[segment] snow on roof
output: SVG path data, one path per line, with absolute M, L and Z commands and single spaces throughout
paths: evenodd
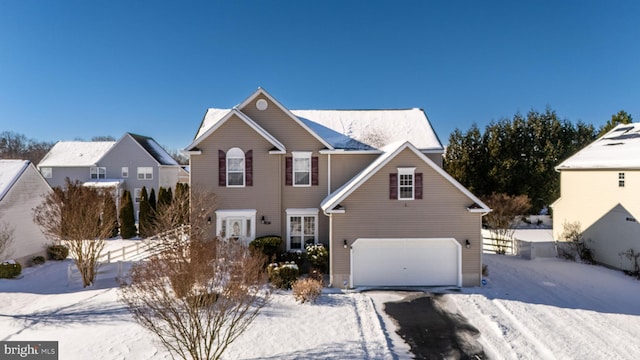
M 349 138 L 377 149 L 389 144 L 400 141 L 408 141 L 421 150 L 437 150 L 442 151 L 443 147 L 423 110 L 416 108 L 411 109 L 371 110 L 291 110 L 292 113 L 303 120 L 310 121 L 323 126 Z M 339 141 L 332 145 L 337 148 L 343 148 L 343 139 L 336 139 Z M 334 139 L 325 139 L 330 142 Z
M 620 124 L 603 136 L 590 144 L 566 160 L 556 167 L 557 170 L 582 169 L 636 169 L 640 168 L 640 123 L 633 123 L 631 124 Z
M 159 164 L 164 165 L 179 165 L 175 159 L 151 137 L 144 136 L 135 134 L 129 133 L 133 139 L 141 145 Z
M 416 108 L 412 109 L 384 110 L 290 110 L 291 113 L 297 117 L 308 127 L 320 137 L 337 149 L 364 150 L 372 150 L 379 149 L 388 144 L 400 141 L 409 141 L 421 150 L 443 151 L 443 147 L 423 110 Z M 209 108 L 194 139 L 201 136 L 229 113 L 230 109 Z
M 95 165 L 98 161 L 116 142 L 114 141 L 58 141 L 39 163 L 37 168 L 55 166 L 78 167 L 83 167 Z
M 30 163 L 28 160 L 0 160 L 0 200 L 3 199 L 6 194 L 13 185 L 24 171 L 28 167 Z

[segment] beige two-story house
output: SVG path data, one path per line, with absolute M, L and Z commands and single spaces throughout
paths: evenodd
M 426 285 L 474 286 L 480 284 L 482 261 L 481 216 L 491 210 L 441 168 L 443 147 L 422 109 L 387 110 L 289 110 L 261 87 L 238 105 L 230 109 L 208 109 L 191 144 L 184 149 L 190 158 L 191 188 L 216 193 L 216 201 L 210 208 L 211 232 L 224 238 L 242 239 L 246 244 L 259 235 L 280 235 L 284 240 L 283 251 L 304 251 L 306 244 L 324 243 L 330 250 L 330 282 L 335 287 Z
M 640 201 L 640 127 L 640 123 L 619 125 L 560 164 L 555 169 L 560 172 L 561 196 L 553 205 L 553 231 L 555 239 L 561 240 L 565 223 L 580 223 L 583 237 L 588 248 L 594 249 L 594 259 L 600 263 L 623 270 L 633 270 L 633 264 L 631 260 L 619 254 L 632 248 L 636 254 L 640 252 Z

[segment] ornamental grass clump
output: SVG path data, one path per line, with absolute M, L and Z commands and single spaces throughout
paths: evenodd
M 295 281 L 292 285 L 292 287 L 294 298 L 302 303 L 309 302 L 314 303 L 321 294 L 323 286 L 321 281 L 317 279 L 310 278 L 306 278 Z
M 268 266 L 268 270 L 269 280 L 273 286 L 277 288 L 284 289 L 291 289 L 293 284 L 297 279 L 299 274 L 299 270 L 297 264 L 293 262 L 285 262 L 283 263 L 273 263 Z

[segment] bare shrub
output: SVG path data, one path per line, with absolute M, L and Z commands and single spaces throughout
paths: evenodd
M 619 256 L 622 257 L 626 258 L 632 262 L 633 270 L 628 270 L 624 271 L 625 273 L 638 279 L 640 279 L 640 265 L 639 263 L 640 253 L 636 253 L 634 249 L 630 248 L 625 251 L 619 253 Z
M 93 188 L 85 187 L 78 181 L 72 182 L 67 178 L 64 188 L 56 187 L 54 191 L 45 196 L 43 202 L 34 209 L 34 220 L 41 228 L 47 237 L 68 247 L 70 253 L 82 277 L 83 287 L 94 284 L 99 264 L 98 259 L 105 245 L 105 239 L 109 238 L 113 231 L 113 225 L 116 220 L 115 215 L 110 211 L 105 211 L 106 198 L 112 195 Z
M 492 242 L 497 254 L 505 254 L 512 243 L 513 235 L 515 231 L 515 226 L 517 222 L 516 217 L 527 212 L 531 207 L 531 202 L 527 195 L 522 195 L 514 196 L 501 193 L 494 193 L 489 196 L 483 198 L 482 201 L 493 210 L 485 215 L 483 219 L 490 230 Z
M 12 246 L 14 238 L 14 233 L 15 229 L 6 222 L 2 222 L 0 225 L 0 261 L 9 259 L 13 255 Z
M 596 262 L 594 258 L 593 250 L 587 247 L 585 240 L 583 238 L 580 222 L 565 222 L 563 224 L 563 231 L 560 236 L 565 247 L 559 247 L 560 255 L 567 259 L 575 261 L 576 256 L 583 262 L 589 264 L 595 264 Z
M 315 302 L 320 295 L 321 295 L 323 286 L 321 281 L 311 278 L 306 278 L 295 281 L 292 285 L 292 291 L 295 299 L 301 303 L 310 302 Z
M 165 348 L 177 357 L 184 359 L 219 359 L 230 344 L 246 330 L 270 298 L 270 292 L 264 267 L 265 258 L 260 254 L 250 250 L 240 242 L 215 238 L 207 226 L 207 218 L 214 203 L 208 202 L 212 195 L 192 194 L 191 224 L 186 236 L 181 232 L 167 230 L 173 226 L 178 226 L 181 221 L 170 209 L 172 204 L 156 218 L 157 233 L 161 233 L 162 251 L 148 260 L 134 265 L 130 271 L 128 279 L 121 279 L 119 298 L 130 310 L 138 323 L 156 335 Z

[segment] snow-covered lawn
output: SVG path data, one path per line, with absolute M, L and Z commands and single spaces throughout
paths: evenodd
M 488 285 L 482 288 L 463 289 L 463 294 L 446 295 L 449 305 L 455 306 L 482 334 L 480 340 L 491 359 L 640 359 L 640 282 L 618 271 L 551 258 L 530 261 L 515 257 L 496 255 L 484 255 L 484 262 L 489 268 Z
M 443 296 L 448 310 L 459 312 L 481 331 L 480 341 L 491 359 L 640 359 L 640 282 L 613 270 L 554 259 L 525 260 L 507 256 L 485 255 L 484 260 L 489 266 L 488 286 L 480 288 L 470 288 Z M 169 355 L 149 333 L 133 321 L 126 308 L 117 301 L 116 264 L 103 266 L 95 287 L 83 289 L 78 281 L 67 285 L 67 262 L 48 262 L 41 266 L 24 269 L 22 279 L 0 281 L 0 340 L 18 340 L 59 341 L 60 359 L 170 359 Z M 317 304 L 298 304 L 288 292 L 276 293 L 270 303 L 243 336 L 233 343 L 224 356 L 231 359 L 284 359 L 309 358 L 406 359 L 408 348 L 394 332 L 395 327 L 382 310 L 383 302 L 401 299 L 401 293 L 389 292 L 342 293 L 334 289 L 327 289 Z

